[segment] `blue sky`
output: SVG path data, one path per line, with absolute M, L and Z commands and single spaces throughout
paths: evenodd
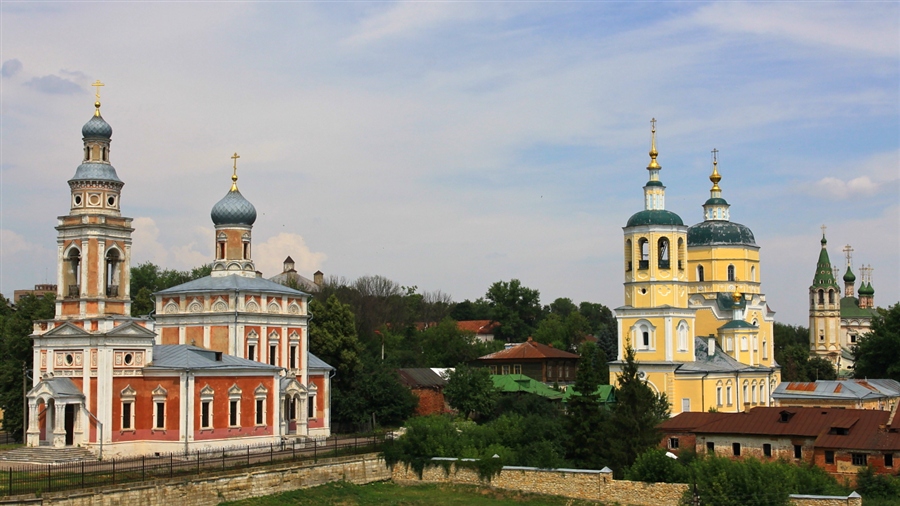
M 0 3 L 0 289 L 4 294 L 41 282 L 55 282 L 55 217 L 68 211 L 68 180 L 81 160 L 80 128 L 92 114 L 92 81 L 103 80 L 102 113 L 114 129 L 111 160 L 125 184 L 122 205 L 125 215 L 135 218 L 133 258 L 185 269 L 211 260 L 214 239 L 208 210 L 228 190 L 232 152 L 239 152 L 240 189 L 260 212 L 254 231 L 254 257 L 265 276 L 275 275 L 289 254 L 307 276 L 316 270 L 350 279 L 374 273 L 427 290 L 443 290 L 458 300 L 480 297 L 492 282 L 517 278 L 540 291 L 545 304 L 560 296 L 618 306 L 623 304 L 621 226 L 642 207 L 651 116 L 657 118 L 662 181 L 667 185 L 667 208 L 696 224 L 709 190 L 710 150 L 718 148 L 724 196 L 731 204 L 731 218 L 752 228 L 761 247 L 763 289 L 778 321 L 807 324 L 807 293 L 818 254 L 821 224 L 827 224 L 832 262 L 844 266 L 841 250 L 848 242 L 855 249 L 853 265 L 872 264 L 878 305 L 900 300 L 900 5 L 895 2 L 702 3 L 698 2 L 357 2 L 27 3 Z

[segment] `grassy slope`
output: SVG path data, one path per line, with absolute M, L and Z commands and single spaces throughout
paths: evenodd
M 401 486 L 388 482 L 382 482 L 361 486 L 343 482 L 336 482 L 327 485 L 247 500 L 224 503 L 219 506 L 274 506 L 291 505 L 296 506 L 329 505 L 352 506 L 360 505 L 387 506 L 412 506 L 416 505 L 439 506 L 449 505 L 470 506 L 488 505 L 492 506 L 517 505 L 577 506 L 598 504 L 584 501 L 577 501 L 560 497 L 539 495 L 470 486 L 452 485 L 427 485 Z

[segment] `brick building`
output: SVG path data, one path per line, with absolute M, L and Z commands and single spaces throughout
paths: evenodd
M 307 311 L 308 294 L 259 277 L 252 260 L 250 234 L 257 210 L 237 190 L 236 163 L 231 189 L 210 213 L 216 226 L 216 254 L 212 275 L 156 293 L 156 319 L 131 317 L 130 276 L 132 220 L 120 214 L 122 182 L 109 161 L 112 127 L 101 117 L 99 100 L 93 117 L 83 126 L 84 156 L 70 183 L 70 213 L 59 217 L 56 306 L 54 319 L 36 322 L 33 333 L 33 387 L 27 394 L 28 411 L 27 446 L 79 446 L 113 455 L 198 449 L 280 441 L 282 437 L 316 437 L 330 435 L 329 391 L 332 368 L 308 352 Z
M 430 368 L 404 368 L 398 370 L 401 383 L 410 389 L 412 393 L 418 397 L 419 401 L 416 411 L 417 415 L 423 416 L 433 414 L 442 414 L 450 411 L 444 397 L 443 390 L 447 383 L 445 378 Z
M 556 383 L 563 384 L 574 383 L 579 355 L 558 349 L 536 342 L 530 336 L 526 342 L 512 345 L 500 351 L 483 356 L 477 359 L 478 364 L 490 368 L 491 374 L 522 374 L 542 383 Z

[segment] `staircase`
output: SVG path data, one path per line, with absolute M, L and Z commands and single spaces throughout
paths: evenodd
M 97 460 L 96 456 L 85 448 L 77 447 L 73 447 L 55 448 L 47 446 L 39 447 L 21 447 L 6 452 L 0 453 L 0 461 L 45 464 L 54 464 L 83 461 L 92 461 Z

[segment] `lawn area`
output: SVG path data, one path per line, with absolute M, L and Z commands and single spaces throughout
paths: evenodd
M 417 505 L 440 506 L 448 505 L 473 506 L 488 505 L 493 506 L 504 505 L 579 506 L 590 505 L 595 506 L 599 503 L 572 500 L 566 498 L 492 489 L 483 487 L 456 485 L 424 485 L 402 486 L 389 482 L 381 482 L 364 485 L 356 485 L 345 482 L 336 482 L 330 484 L 269 496 L 232 502 L 223 503 L 219 506 L 339 505 L 344 506 L 367 505 L 382 506 L 413 506 Z

